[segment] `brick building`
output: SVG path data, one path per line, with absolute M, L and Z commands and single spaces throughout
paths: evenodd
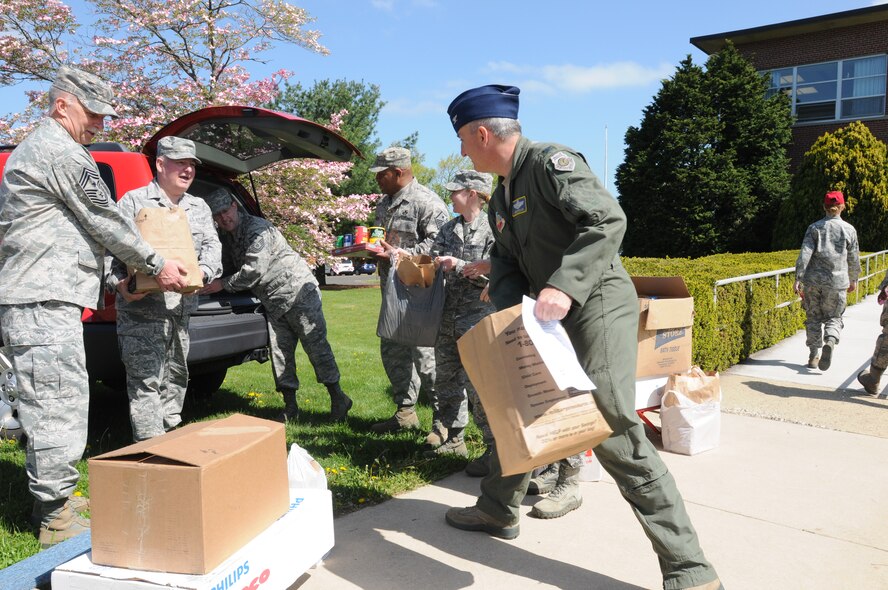
M 888 119 L 886 115 L 886 66 L 888 62 L 888 4 L 869 7 L 758 27 L 692 38 L 690 42 L 708 55 L 719 51 L 729 39 L 760 71 L 769 75 L 771 83 L 770 93 L 785 92 L 791 97 L 793 113 L 796 119 L 793 129 L 793 143 L 789 151 L 794 169 L 817 138 L 857 119 L 867 125 L 875 136 L 888 144 Z

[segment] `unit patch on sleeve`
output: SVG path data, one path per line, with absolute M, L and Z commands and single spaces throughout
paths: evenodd
M 496 212 L 495 213 L 495 220 L 496 228 L 501 234 L 505 223 L 505 220 L 498 211 Z
M 574 158 L 562 151 L 559 151 L 550 158 L 555 170 L 567 172 L 574 171 L 576 164 Z
M 527 205 L 526 196 L 522 196 L 514 200 L 511 205 L 511 214 L 513 218 L 521 215 L 527 212 Z

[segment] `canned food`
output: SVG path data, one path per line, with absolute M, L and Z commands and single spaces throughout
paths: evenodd
M 335 246 L 333 247 L 339 248 L 343 247 L 343 245 L 344 237 L 341 235 L 337 235 L 335 241 Z
M 354 243 L 357 244 L 368 243 L 368 232 L 366 226 L 356 226 L 354 233 Z
M 353 235 L 351 234 L 345 234 L 343 237 L 343 247 L 349 247 L 353 245 Z
M 378 227 L 368 227 L 369 237 L 369 243 L 374 244 L 381 240 L 385 240 L 385 228 L 376 226 Z

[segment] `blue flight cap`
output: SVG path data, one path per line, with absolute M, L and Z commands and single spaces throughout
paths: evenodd
M 496 85 L 486 85 L 465 91 L 455 98 L 448 107 L 447 111 L 455 131 L 459 131 L 462 126 L 472 121 L 488 118 L 499 118 L 518 119 L 519 97 L 520 89 L 514 86 Z

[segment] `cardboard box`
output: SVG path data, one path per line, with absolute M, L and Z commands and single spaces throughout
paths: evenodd
M 610 436 L 612 431 L 599 410 L 590 391 L 559 390 L 524 327 L 520 304 L 486 317 L 457 341 L 463 365 L 478 393 L 497 443 L 496 447 L 504 475 L 527 473 L 535 468 L 592 448 Z
M 202 575 L 212 570 L 284 514 L 289 504 L 286 443 L 283 424 L 235 413 L 224 419 L 192 424 L 158 437 L 89 459 L 91 507 L 92 554 L 94 563 L 127 568 Z
M 631 277 L 638 295 L 639 311 L 637 377 L 643 377 L 663 375 L 685 371 L 691 367 L 692 351 L 693 299 L 681 277 Z
M 184 210 L 178 207 L 159 207 L 157 208 L 143 208 L 136 214 L 135 223 L 142 237 L 146 241 L 162 256 L 168 260 L 175 260 L 183 264 L 187 270 L 187 286 L 181 291 L 187 294 L 203 288 L 203 274 L 199 266 L 188 219 Z M 160 292 L 160 288 L 155 278 L 136 271 L 136 292 Z
M 381 245 L 366 243 L 361 243 L 350 246 L 336 248 L 332 249 L 331 254 L 336 257 L 347 257 L 370 258 L 375 258 L 376 254 L 383 252 L 383 249 Z
M 54 590 L 239 590 L 243 588 L 258 588 L 262 590 L 283 590 L 289 588 L 302 574 L 321 560 L 334 547 L 334 536 L 331 492 L 326 489 L 296 489 L 291 491 L 289 511 L 254 539 L 206 575 L 175 574 L 128 569 L 99 565 L 91 561 L 89 553 L 81 555 L 53 570 L 51 583 Z

